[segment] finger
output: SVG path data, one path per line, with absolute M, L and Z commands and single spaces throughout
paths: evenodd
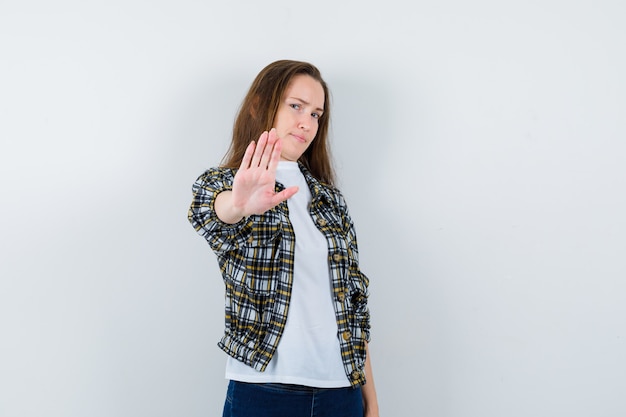
M 251 162 L 251 167 L 258 167 L 260 163 L 263 153 L 265 149 L 268 137 L 268 132 L 264 131 L 260 136 L 257 143 Z
M 268 133 L 268 142 L 270 143 L 274 143 L 278 138 L 276 128 L 271 128 L 269 132 Z
M 263 153 L 260 163 L 260 167 L 269 169 L 269 165 L 271 160 L 277 139 L 276 130 L 274 127 L 269 132 L 266 146 Z
M 254 153 L 256 146 L 255 142 L 253 140 L 247 147 L 243 157 L 240 165 L 240 169 L 245 169 L 249 168 L 253 153 Z
M 279 162 L 282 149 L 282 140 L 278 138 L 277 139 L 274 145 L 272 153 L 271 158 L 268 165 L 268 170 L 272 171 L 276 171 Z

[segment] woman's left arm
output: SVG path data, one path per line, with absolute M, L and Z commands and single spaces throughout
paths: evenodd
M 366 341 L 366 351 L 365 372 L 367 381 L 365 385 L 362 386 L 362 390 L 364 406 L 364 417 L 379 417 L 379 410 L 377 397 L 372 369 L 369 348 L 369 346 Z
M 366 350 L 365 369 L 366 383 L 361 386 L 362 390 L 364 409 L 364 417 L 379 417 L 379 409 L 370 356 L 368 340 L 369 340 L 369 313 L 367 313 L 367 320 L 366 324 L 362 329 L 364 333 Z M 343 222 L 343 226 L 350 246 L 352 251 L 351 253 L 354 261 L 358 269 L 358 249 L 355 228 L 349 213 L 347 205 L 341 193 L 337 193 L 337 205 L 341 214 Z M 367 288 L 369 285 L 369 279 L 358 270 L 358 275 L 362 281 L 365 293 L 367 299 Z

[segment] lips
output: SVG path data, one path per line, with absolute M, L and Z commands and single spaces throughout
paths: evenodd
M 291 134 L 291 136 L 295 138 L 298 142 L 305 143 L 306 143 L 306 139 L 302 136 L 294 134 Z

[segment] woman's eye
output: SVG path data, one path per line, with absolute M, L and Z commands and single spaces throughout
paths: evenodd
M 293 109 L 298 110 L 300 109 L 300 105 L 298 104 L 290 104 L 290 105 Z
M 318 119 L 322 116 L 318 113 L 313 113 L 311 114 L 314 119 Z

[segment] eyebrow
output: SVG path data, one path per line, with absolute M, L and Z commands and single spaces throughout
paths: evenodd
M 306 105 L 308 105 L 312 104 L 300 98 L 291 96 L 293 97 L 288 97 L 288 98 L 297 100 Z M 314 110 L 321 112 L 324 112 L 324 109 L 319 107 Z

